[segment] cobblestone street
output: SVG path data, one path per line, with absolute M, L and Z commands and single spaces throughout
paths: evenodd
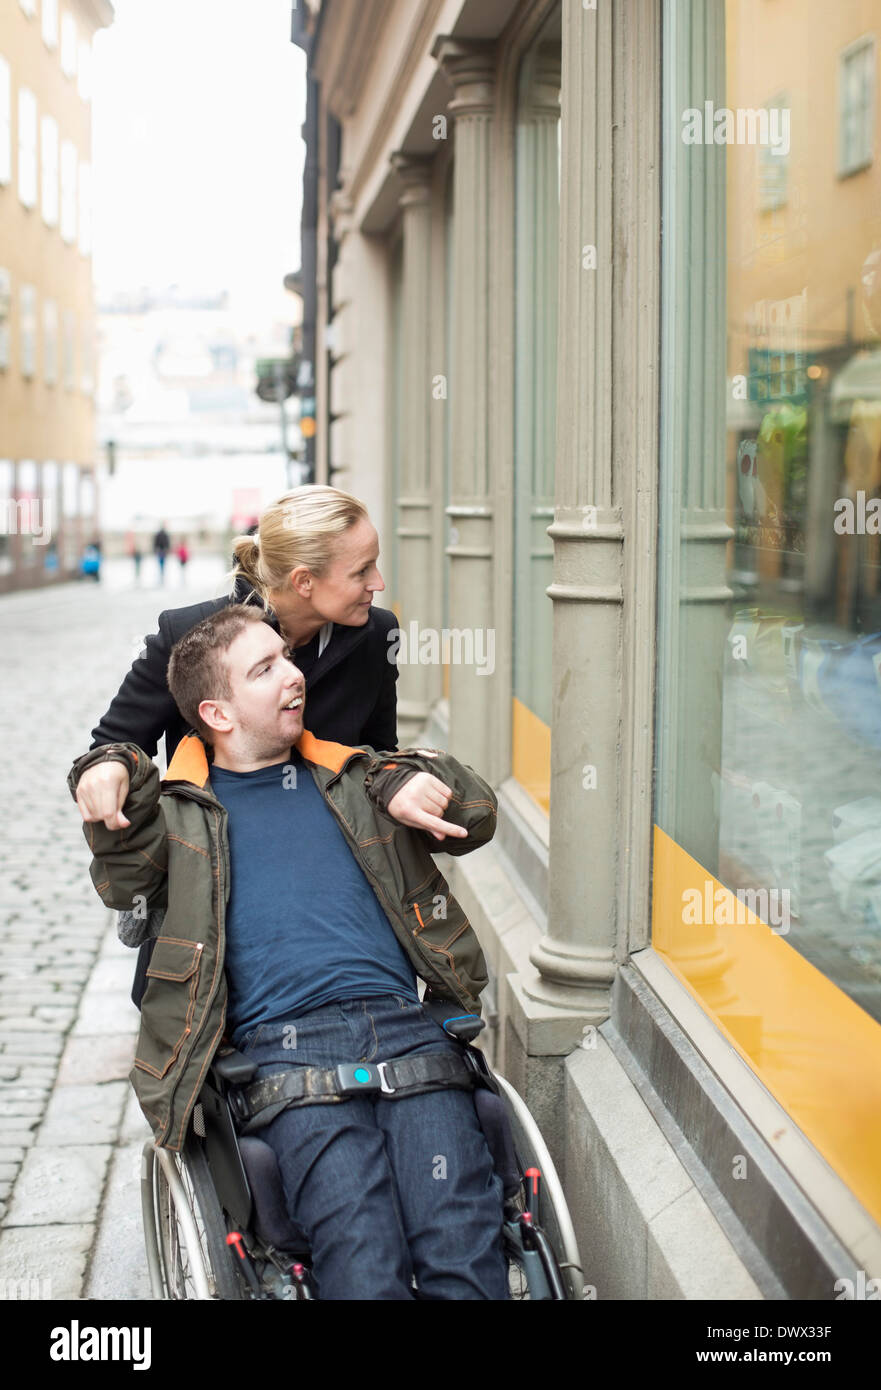
M 109 564 L 100 585 L 86 582 L 0 596 L 0 633 L 4 674 L 2 732 L 5 752 L 0 775 L 6 820 L 0 886 L 0 1298 L 149 1299 L 139 1202 L 140 1151 L 149 1133 L 128 1082 L 138 1015 L 129 997 L 136 956 L 116 939 L 116 914 L 104 909 L 91 883 L 81 819 L 64 783 L 72 760 L 89 747 L 91 729 L 107 707 L 146 632 L 155 631 L 158 612 L 224 591 L 222 562 L 192 562 L 186 588 L 179 587 L 175 566 L 164 588 L 155 587 L 153 563 L 146 562 L 142 587 L 134 588 L 128 563 Z

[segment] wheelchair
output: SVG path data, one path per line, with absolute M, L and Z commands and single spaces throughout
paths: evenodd
M 142 1154 L 141 1200 L 148 1267 L 153 1297 L 172 1300 L 307 1300 L 318 1298 L 307 1235 L 288 1215 L 275 1151 L 259 1135 L 238 1133 L 234 1089 L 254 1078 L 256 1064 L 232 1050 L 215 1057 L 193 1112 L 183 1146 L 178 1154 L 147 1141 Z M 570 1214 L 553 1162 L 536 1123 L 522 1098 L 505 1078 L 490 1069 L 481 1051 L 469 1047 L 468 1026 L 447 1029 L 467 1048 L 489 1081 L 472 1091 L 478 1116 L 503 1187 L 503 1245 L 508 1264 L 509 1297 L 513 1300 L 582 1300 L 585 1279 Z

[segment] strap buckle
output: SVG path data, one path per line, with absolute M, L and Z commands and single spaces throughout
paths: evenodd
M 363 1093 L 374 1093 L 381 1090 L 388 1090 L 376 1064 L 364 1062 L 338 1064 L 333 1070 L 334 1077 L 339 1094 L 348 1095 L 355 1095 Z
M 382 1092 L 390 1095 L 395 1093 L 397 1088 L 389 1085 L 385 1070 L 389 1064 L 386 1060 L 375 1065 L 380 1075 L 381 1088 Z

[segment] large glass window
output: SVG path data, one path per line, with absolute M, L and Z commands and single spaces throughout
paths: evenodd
M 874 128 L 878 44 L 864 29 L 871 9 L 881 30 L 881 7 L 844 0 L 832 9 L 816 0 L 776 5 L 763 0 L 669 0 L 665 7 L 662 403 L 656 817 L 653 943 L 876 1219 L 881 1218 L 881 225 L 881 179 Z
M 549 808 L 550 766 L 552 607 L 546 591 L 552 580 L 553 549 L 546 530 L 553 520 L 556 400 L 557 287 L 559 223 L 561 20 L 560 6 L 556 4 L 523 58 L 519 75 L 515 137 L 515 293 L 514 554 L 512 759 L 514 776 L 547 812 Z

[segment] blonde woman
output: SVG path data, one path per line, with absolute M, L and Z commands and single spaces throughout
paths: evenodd
M 147 637 L 145 653 L 134 662 L 114 700 L 93 731 L 91 748 L 114 742 L 134 742 L 153 758 L 159 738 L 165 734 L 167 760 L 189 727 L 168 690 L 167 667 L 172 645 L 198 622 L 231 603 L 252 602 L 263 606 L 273 627 L 283 636 L 307 682 L 307 727 L 314 736 L 348 745 L 367 744 L 381 750 L 397 750 L 396 715 L 397 666 L 389 657 L 394 648 L 387 635 L 397 625 L 394 613 L 373 606 L 373 596 L 385 588 L 378 566 L 378 536 L 362 501 L 336 488 L 310 484 L 287 492 L 261 514 L 256 535 L 235 538 L 232 592 L 224 597 L 160 613 L 157 633 Z M 83 789 L 86 777 L 79 782 L 79 806 L 114 830 L 124 798 L 97 777 Z M 93 770 L 122 767 L 118 764 L 98 764 Z

